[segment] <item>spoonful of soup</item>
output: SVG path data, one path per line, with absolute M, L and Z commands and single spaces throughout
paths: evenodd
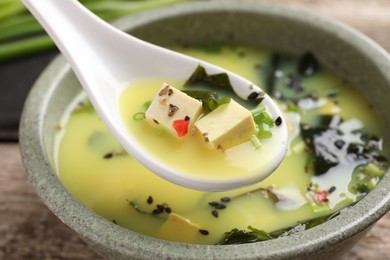
M 287 127 L 279 108 L 266 93 L 249 81 L 233 73 L 203 61 L 145 42 L 115 28 L 94 15 L 76 0 L 22 0 L 27 7 L 49 34 L 68 61 L 98 114 L 126 152 L 155 174 L 173 183 L 190 188 L 207 191 L 218 191 L 236 188 L 261 181 L 273 172 L 280 164 L 286 153 L 288 141 Z M 128 120 L 120 108 L 123 102 L 134 104 L 141 102 L 147 105 L 143 112 L 140 107 L 131 112 L 136 120 L 128 124 Z M 161 80 L 161 84 L 149 84 L 153 81 Z

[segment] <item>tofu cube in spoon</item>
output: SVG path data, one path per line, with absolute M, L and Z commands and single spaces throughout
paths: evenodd
M 173 87 L 168 84 L 164 83 L 148 109 L 145 114 L 145 119 L 151 123 L 162 127 L 175 136 L 182 137 L 186 135 L 202 112 L 202 103 L 198 100 L 189 96 L 183 92 Z
M 201 135 L 206 143 L 212 148 L 224 150 L 249 140 L 252 135 L 256 133 L 257 129 L 251 113 L 245 108 L 232 99 L 231 99 L 229 103 L 221 105 L 217 108 L 205 116 L 199 119 L 195 124 L 196 129 Z

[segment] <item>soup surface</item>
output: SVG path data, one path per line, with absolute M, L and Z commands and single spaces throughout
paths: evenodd
M 142 119 L 138 120 L 133 118 L 145 110 L 145 103 L 151 101 L 159 90 L 165 80 L 149 80 L 135 83 L 126 89 L 121 96 L 120 101 L 122 115 L 127 124 L 129 130 L 142 147 L 146 149 L 155 159 L 162 161 L 168 165 L 185 174 L 195 177 L 224 180 L 234 177 L 238 177 L 242 179 L 249 178 L 258 174 L 258 171 L 272 165 L 273 159 L 279 152 L 280 143 L 282 132 L 280 127 L 276 127 L 273 122 L 277 118 L 272 118 L 273 127 L 268 130 L 271 133 L 272 137 L 261 140 L 261 148 L 254 145 L 249 138 L 238 145 L 222 150 L 208 147 L 200 134 L 195 131 L 195 126 L 190 127 L 189 132 L 186 136 L 180 138 L 167 132 L 159 124 L 149 123 Z M 233 98 L 250 108 L 252 104 L 248 101 L 240 100 L 237 96 Z M 182 88 L 184 82 L 174 84 L 178 88 L 185 90 L 193 90 L 194 87 Z M 222 93 L 218 97 L 228 93 Z
M 387 150 L 383 151 L 383 141 L 381 137 L 384 130 L 368 103 L 343 80 L 323 68 L 310 53 L 298 57 L 276 54 L 269 51 L 242 47 L 218 46 L 184 48 L 177 50 L 221 66 L 251 80 L 274 96 L 284 111 L 290 134 L 289 149 L 285 159 L 277 170 L 265 180 L 255 185 L 231 191 L 210 193 L 192 190 L 169 183 L 150 172 L 125 152 L 109 132 L 83 94 L 76 98 L 61 122 L 62 128 L 58 134 L 57 165 L 60 179 L 71 194 L 87 207 L 116 224 L 144 234 L 167 240 L 201 244 L 217 244 L 244 243 L 265 240 L 303 230 L 325 221 L 342 209 L 358 201 L 376 185 L 387 169 Z M 132 116 L 142 110 L 144 102 L 150 100 L 162 83 L 150 82 L 156 89 L 140 87 L 122 95 L 128 102 L 123 104 L 122 110 L 140 139 L 147 139 L 151 133 L 144 129 Z M 186 151 L 183 156 L 175 159 L 192 165 L 197 172 L 201 163 L 207 155 L 202 152 L 189 158 L 190 151 Z M 161 142 L 176 149 L 176 144 L 155 134 L 149 143 L 150 150 L 158 150 Z M 224 165 L 215 165 L 208 170 L 214 171 L 223 170 Z

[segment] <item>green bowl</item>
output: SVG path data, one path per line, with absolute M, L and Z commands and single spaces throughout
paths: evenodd
M 345 210 L 338 216 L 325 223 L 306 231 L 269 241 L 239 245 L 197 245 L 172 242 L 157 239 L 125 229 L 99 216 L 82 205 L 68 193 L 58 178 L 54 166 L 54 143 L 55 127 L 64 110 L 72 99 L 81 91 L 81 87 L 64 58 L 60 55 L 50 64 L 37 81 L 31 91 L 25 105 L 20 126 L 20 144 L 23 162 L 28 175 L 38 194 L 54 214 L 72 229 L 94 249 L 107 257 L 117 259 L 141 258 L 148 259 L 241 259 L 266 258 L 297 259 L 301 258 L 318 259 L 331 259 L 349 250 L 359 238 L 363 236 L 375 222 L 390 210 L 390 174 L 387 173 L 376 188 L 357 204 Z M 390 58 L 389 54 L 365 36 L 342 24 L 310 14 L 283 7 L 233 1 L 204 1 L 178 5 L 172 7 L 150 11 L 131 16 L 119 21 L 115 25 L 142 39 L 163 46 L 170 46 L 179 42 L 192 43 L 225 43 L 263 47 L 298 54 L 311 50 L 323 64 L 353 84 L 358 91 L 363 93 L 383 120 L 385 127 L 390 128 L 390 115 L 387 111 L 390 98 Z

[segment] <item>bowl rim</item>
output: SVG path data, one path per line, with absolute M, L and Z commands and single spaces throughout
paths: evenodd
M 20 148 L 23 162 L 27 175 L 41 198 L 54 214 L 92 245 L 99 248 L 103 248 L 114 254 L 137 258 L 141 257 L 148 258 L 154 257 L 175 258 L 182 258 L 184 253 L 187 258 L 199 259 L 214 258 L 235 258 L 239 259 L 261 257 L 267 258 L 271 257 L 288 258 L 308 255 L 324 247 L 332 246 L 367 229 L 390 210 L 390 175 L 388 171 L 377 187 L 358 203 L 344 211 L 338 216 L 320 225 L 303 232 L 268 241 L 238 245 L 204 245 L 186 244 L 162 240 L 140 234 L 114 224 L 96 214 L 82 205 L 68 193 L 50 166 L 43 142 L 44 136 L 44 129 L 45 111 L 58 82 L 71 68 L 60 54 L 44 71 L 35 83 L 28 96 L 22 113 L 20 125 Z M 245 12 L 282 17 L 308 23 L 322 30 L 330 32 L 336 32 L 342 41 L 346 41 L 357 48 L 366 55 L 373 58 L 374 64 L 378 65 L 378 69 L 384 68 L 382 75 L 386 75 L 385 69 L 390 67 L 390 55 L 381 47 L 366 36 L 352 28 L 336 21 L 303 11 L 284 6 L 244 2 L 222 1 L 211 1 L 209 2 L 191 2 L 144 12 L 129 16 L 114 23 L 119 28 L 125 30 L 132 30 L 152 22 L 181 15 L 205 12 Z M 390 83 L 390 75 L 386 80 Z

